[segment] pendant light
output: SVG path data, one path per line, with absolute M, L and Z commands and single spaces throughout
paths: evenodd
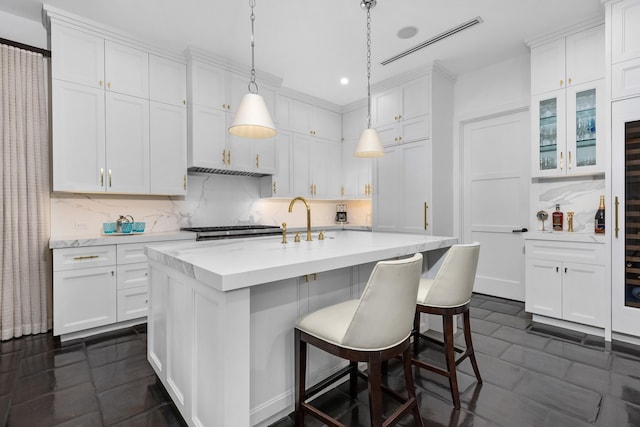
M 370 10 L 377 4 L 376 0 L 361 0 L 360 6 L 367 11 L 367 96 L 368 100 L 367 121 L 368 125 L 361 135 L 353 156 L 366 158 L 377 157 L 385 156 L 384 148 L 376 130 L 371 127 L 371 91 L 370 87 L 371 65 L 371 21 Z
M 263 138 L 269 138 L 276 135 L 276 130 L 263 97 L 258 94 L 258 87 L 255 78 L 254 53 L 254 25 L 255 17 L 254 12 L 255 0 L 250 0 L 249 3 L 251 10 L 250 21 L 251 19 L 251 70 L 250 81 L 248 85 L 249 93 L 245 94 L 242 99 L 229 130 L 231 134 L 241 137 L 252 138 L 256 139 Z

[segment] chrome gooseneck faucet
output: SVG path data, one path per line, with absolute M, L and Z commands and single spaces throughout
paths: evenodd
M 305 205 L 307 210 L 307 236 L 306 241 L 312 241 L 311 232 L 311 211 L 310 206 L 306 199 L 300 196 L 298 196 L 291 200 L 288 211 L 290 214 L 292 211 L 293 206 L 297 200 L 298 200 L 302 201 Z

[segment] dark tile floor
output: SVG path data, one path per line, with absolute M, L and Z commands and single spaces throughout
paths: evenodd
M 522 303 L 474 294 L 471 311 L 474 343 L 484 384 L 476 384 L 470 364 L 466 360 L 459 367 L 462 408 L 456 412 L 451 405 L 446 378 L 414 368 L 421 413 L 427 426 L 577 427 L 582 426 L 619 427 L 640 425 L 640 347 L 619 343 L 606 344 L 602 339 L 539 325 L 531 325 L 530 316 L 524 312 Z M 146 327 L 141 325 L 104 335 L 61 343 L 49 333 L 0 342 L 0 427 L 52 426 L 185 426 L 183 421 L 146 360 Z M 359 397 L 351 400 L 346 387 L 341 386 L 318 397 L 314 404 L 349 426 L 369 426 L 366 384 L 361 380 Z M 404 382 L 399 362 L 390 363 L 386 382 L 393 388 L 402 389 Z M 441 349 L 433 344 L 425 344 L 420 356 L 434 362 L 443 360 Z M 287 416 L 273 425 L 277 427 L 293 426 L 291 418 Z M 413 422 L 410 416 L 401 421 L 401 426 L 412 426 Z M 307 416 L 307 426 L 320 426 L 319 422 Z M 390 400 L 385 407 L 390 411 L 396 403 Z

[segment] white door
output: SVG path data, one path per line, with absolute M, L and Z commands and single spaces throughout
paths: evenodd
M 528 225 L 529 177 L 529 115 L 527 111 L 521 111 L 466 123 L 463 130 L 463 237 L 465 242 L 479 241 L 481 245 L 480 255 L 474 291 L 520 301 L 524 301 L 525 290 L 524 285 L 525 263 L 523 234 L 513 230 L 520 230 Z

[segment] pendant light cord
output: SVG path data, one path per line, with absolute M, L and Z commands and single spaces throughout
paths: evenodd
M 371 6 L 370 2 L 366 4 L 367 14 L 367 86 L 368 108 L 367 116 L 368 124 L 367 128 L 371 129 L 371 91 L 370 87 L 371 67 L 371 16 L 370 12 Z
M 255 19 L 254 8 L 256 4 L 255 0 L 249 0 L 249 4 L 251 9 L 251 13 L 250 17 L 251 23 L 251 62 L 250 81 L 248 85 L 248 89 L 250 93 L 258 94 L 258 88 L 255 79 L 256 75 L 254 63 L 254 23 Z

